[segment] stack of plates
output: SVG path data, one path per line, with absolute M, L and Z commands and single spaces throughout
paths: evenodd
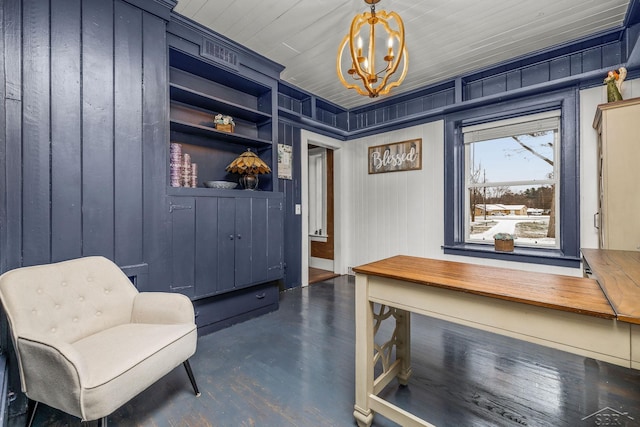
M 170 178 L 172 187 L 181 187 L 182 163 L 182 145 L 178 143 L 170 143 Z

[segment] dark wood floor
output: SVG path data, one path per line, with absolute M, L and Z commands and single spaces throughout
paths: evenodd
M 319 269 L 317 268 L 309 267 L 309 276 L 308 283 L 311 284 L 329 280 L 339 276 L 331 271 Z
M 109 417 L 109 426 L 225 426 L 271 426 L 278 427 L 353 426 L 354 370 L 354 279 L 343 277 L 282 293 L 280 310 L 199 338 L 197 354 L 190 360 L 203 396 L 195 398 L 183 367 L 178 368 Z M 400 388 L 393 384 L 383 391 L 385 398 L 439 426 L 553 426 L 640 425 L 640 372 L 429 318 L 412 316 L 413 375 L 408 388 Z M 78 420 L 41 405 L 35 425 L 78 426 Z M 376 415 L 373 426 L 388 427 L 395 424 Z M 23 425 L 24 419 L 13 418 L 9 426 Z M 391 333 L 390 322 L 382 332 Z

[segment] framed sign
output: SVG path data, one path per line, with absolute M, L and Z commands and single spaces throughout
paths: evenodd
M 283 179 L 292 179 L 292 146 L 282 144 L 278 144 L 278 178 Z
M 411 140 L 370 147 L 368 149 L 368 170 L 369 174 L 373 174 L 389 172 L 417 170 L 422 169 L 421 158 L 421 152 L 422 138 Z

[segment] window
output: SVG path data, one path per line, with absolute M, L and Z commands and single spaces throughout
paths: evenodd
M 450 113 L 444 117 L 445 133 L 444 254 L 479 257 L 580 268 L 579 219 L 580 184 L 577 89 L 569 88 L 546 93 L 500 100 L 493 104 L 482 104 Z M 493 235 L 501 231 L 498 225 L 511 227 L 516 236 L 514 252 L 494 251 Z
M 467 194 L 466 205 L 465 242 L 492 244 L 495 233 L 509 233 L 515 235 L 515 246 L 558 248 L 558 212 L 560 204 L 556 201 L 559 185 L 559 165 L 557 152 L 560 139 L 560 110 L 547 112 L 463 127 L 462 131 L 465 148 L 465 183 Z

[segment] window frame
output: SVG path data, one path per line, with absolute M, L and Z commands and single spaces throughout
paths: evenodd
M 529 96 L 491 104 L 475 101 L 472 106 L 446 115 L 444 119 L 445 135 L 444 160 L 445 164 L 444 229 L 444 240 L 443 249 L 445 254 L 477 257 L 578 268 L 580 267 L 580 217 L 579 213 L 580 187 L 578 107 L 578 96 L 577 89 L 571 88 L 543 94 Z M 554 110 L 561 110 L 560 131 L 560 142 L 558 150 L 560 165 L 559 189 L 557 201 L 559 202 L 559 219 L 558 248 L 516 247 L 513 252 L 496 252 L 492 245 L 466 242 L 466 205 L 465 150 L 462 131 L 462 127 L 534 114 Z
M 481 132 L 508 126 L 516 126 L 519 133 L 501 133 L 501 135 L 522 135 L 527 129 L 531 130 L 531 126 L 523 126 L 524 123 L 537 123 L 546 122 L 541 129 L 554 131 L 553 142 L 553 178 L 542 180 L 517 180 L 472 184 L 470 177 L 470 168 L 472 145 L 484 142 L 494 141 L 509 136 L 498 136 L 494 134 L 489 138 L 464 142 L 465 156 L 465 168 L 464 185 L 467 196 L 465 200 L 465 209 L 466 215 L 464 228 L 465 232 L 465 242 L 489 245 L 493 245 L 493 240 L 481 242 L 470 238 L 471 218 L 471 199 L 469 195 L 472 187 L 482 188 L 487 187 L 505 186 L 509 187 L 522 186 L 532 187 L 538 185 L 553 185 L 556 189 L 553 196 L 555 200 L 553 205 L 555 210 L 555 217 L 559 219 L 561 206 L 558 199 L 561 187 L 560 176 L 561 176 L 560 147 L 562 139 L 561 124 L 561 112 L 559 109 L 537 114 L 527 114 L 505 120 L 495 120 L 483 123 Z M 554 238 L 554 245 L 520 245 L 517 238 L 514 242 L 516 246 L 552 249 L 559 249 L 560 243 L 558 238 Z M 462 126 L 463 142 L 465 135 L 475 133 L 474 126 Z M 559 236 L 560 222 L 555 220 L 555 236 Z M 472 134 L 470 139 L 475 139 Z

